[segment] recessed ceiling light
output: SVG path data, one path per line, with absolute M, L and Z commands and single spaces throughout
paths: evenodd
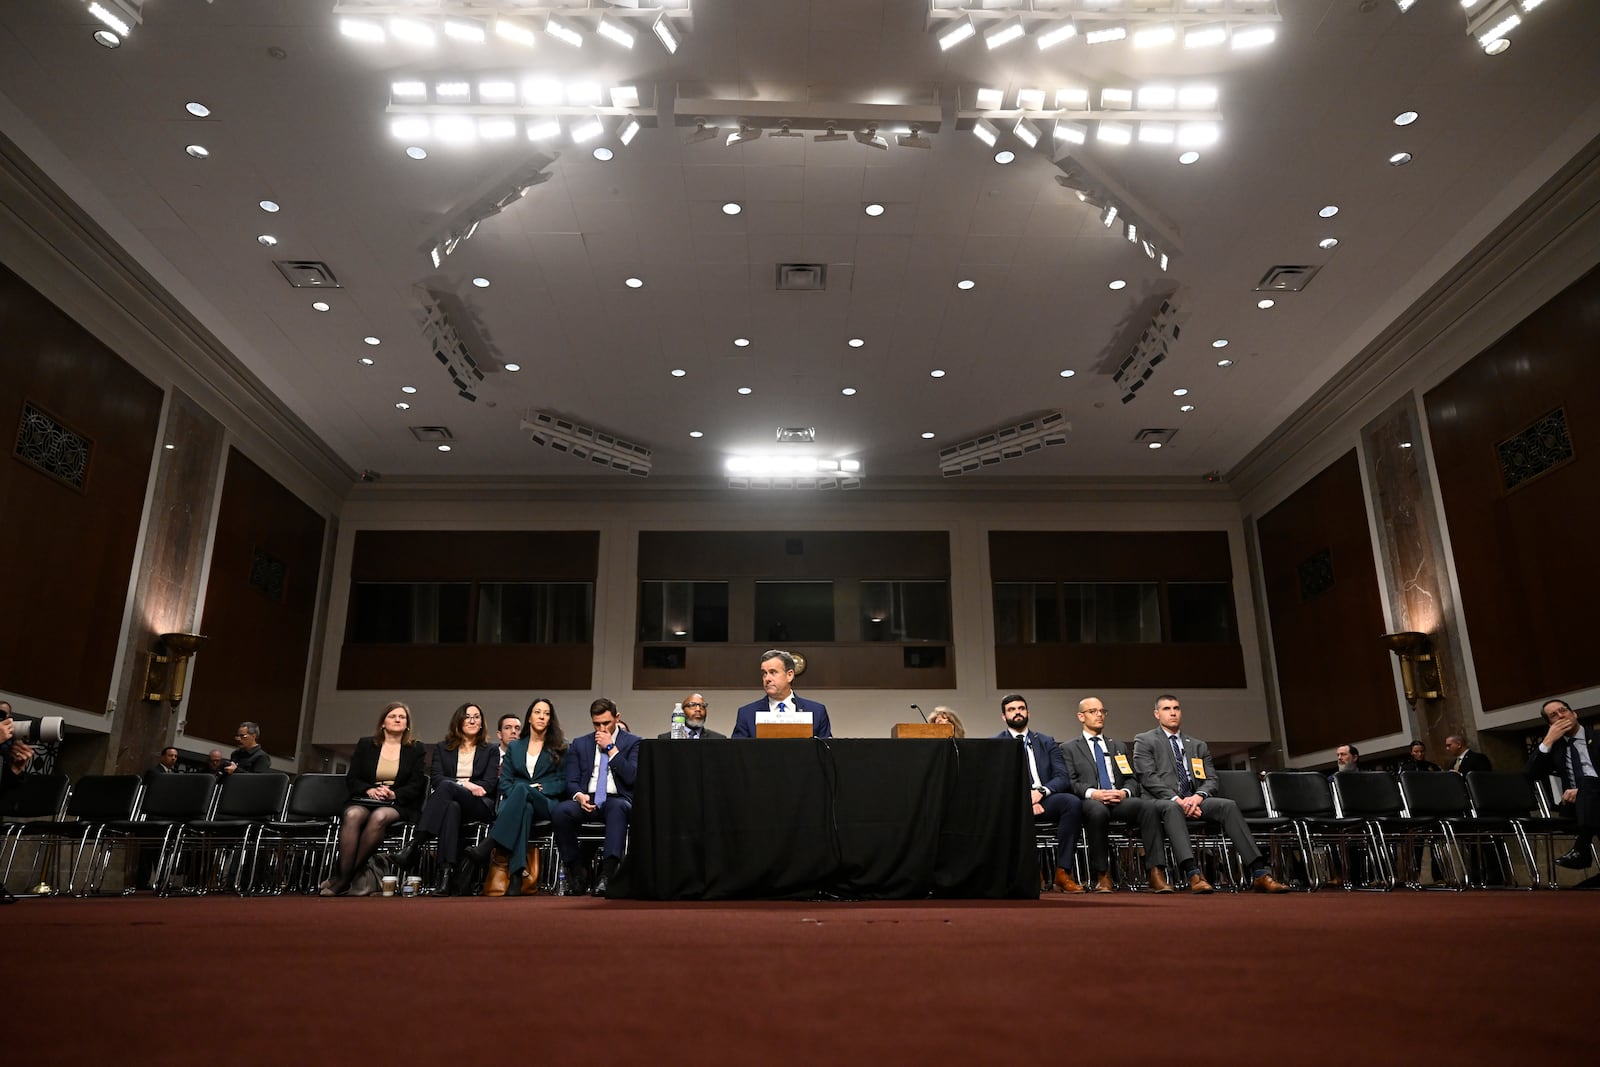
M 1491 41 L 1488 45 L 1484 46 L 1484 51 L 1486 55 L 1495 56 L 1501 54 L 1509 48 L 1511 43 L 1509 37 L 1501 37 Z
M 509 372 L 519 372 L 522 368 L 520 364 L 512 362 L 504 364 L 504 369 Z
M 1076 372 L 1072 369 L 1064 369 L 1059 372 L 1059 376 L 1063 378 L 1070 378 L 1075 376 Z
M 1402 151 L 1392 154 L 1388 159 L 1389 164 L 1396 167 L 1405 165 L 1411 161 L 1413 157 L 1411 153 Z
M 440 444 L 436 446 L 439 452 L 447 453 L 452 451 L 452 446 L 448 444 Z
M 840 390 L 843 396 L 852 396 L 856 395 L 857 391 L 854 387 L 845 387 Z
M 488 288 L 491 284 L 490 280 L 485 277 L 474 277 L 472 280 L 472 285 L 479 288 Z
M 270 200 L 260 200 L 259 207 L 264 211 L 270 213 L 275 213 L 280 211 L 280 206 L 277 202 Z
M 420 146 L 408 146 L 405 150 L 405 154 L 413 160 L 422 160 L 426 159 L 428 154 L 425 149 Z
M 858 337 L 854 338 L 850 338 L 847 343 L 849 347 L 856 348 L 863 347 L 865 343 L 864 339 Z
M 643 287 L 644 283 L 642 279 L 635 277 L 630 277 L 625 280 L 625 285 L 630 288 L 637 289 Z
M 375 361 L 370 357 L 361 357 L 356 361 L 363 366 L 371 366 L 375 365 Z
M 675 368 L 670 371 L 671 376 L 680 378 L 686 376 L 687 372 L 685 369 L 679 368 Z
M 204 159 L 208 157 L 210 153 L 205 146 L 197 144 L 190 144 L 185 147 L 185 152 L 193 158 Z
M 1318 243 L 1320 249 L 1326 250 L 1330 250 L 1338 246 L 1339 240 L 1333 237 L 1322 238 Z
M 1331 218 L 1337 215 L 1340 209 L 1337 205 L 1330 204 L 1320 209 L 1318 213 L 1320 218 Z
M 689 437 L 697 439 L 701 438 L 705 435 L 700 431 L 697 430 L 689 432 Z
M 970 279 L 961 279 L 956 284 L 956 288 L 963 290 L 970 290 L 974 288 L 976 283 Z
M 749 387 L 739 387 L 737 391 L 739 395 L 750 395 L 753 390 Z
M 318 312 L 328 312 L 330 309 L 330 305 L 323 301 L 314 301 L 312 304 L 313 309 Z
M 1258 308 L 1264 310 L 1269 309 L 1275 306 L 1275 301 L 1269 298 L 1270 299 L 1263 299 L 1258 301 Z
M 1108 283 L 1108 288 L 1114 291 L 1123 289 L 1127 284 L 1125 280 L 1121 279 L 1115 279 Z
M 363 338 L 364 343 L 371 346 L 376 346 L 382 343 L 378 337 L 372 335 L 368 335 Z
M 209 116 L 211 112 L 209 107 L 197 101 L 190 101 L 185 104 L 185 109 L 191 116 L 202 118 Z
M 1219 338 L 1212 342 L 1212 347 L 1218 349 L 1227 347 L 1229 343 L 1227 339 Z
M 1189 413 L 1195 410 L 1195 405 L 1191 404 L 1185 404 L 1180 406 L 1179 410 L 1183 413 Z
M 1178 388 L 1173 390 L 1172 396 L 1180 397 L 1187 395 L 1189 391 L 1187 388 Z
M 868 216 L 875 217 L 883 215 L 885 211 L 884 205 L 877 203 L 870 203 L 864 206 L 864 211 Z
M 408 394 L 414 394 L 417 392 L 417 388 L 412 386 L 407 385 L 401 387 L 401 392 Z
M 278 239 L 274 236 L 270 234 L 262 234 L 257 237 L 258 242 L 262 245 L 267 247 L 271 247 L 278 244 Z
M 926 440 L 935 438 L 936 434 L 930 431 L 931 432 L 921 432 L 921 438 Z
M 122 42 L 121 36 L 107 29 L 98 29 L 92 34 L 93 40 L 104 47 L 112 49 L 119 47 Z
M 1163 447 L 1163 443 L 1159 441 L 1148 442 L 1148 448 L 1152 450 L 1156 450 Z
M 1225 358 L 1217 361 L 1217 367 L 1224 368 L 1231 367 L 1234 361 L 1227 358 Z
M 1408 110 L 1402 112 L 1395 116 L 1393 120 L 1394 125 L 1399 126 L 1407 126 L 1415 122 L 1419 117 L 1417 112 Z
M 737 347 L 748 347 L 751 343 L 748 338 L 740 337 L 734 339 L 733 344 Z
M 164 449 L 169 450 L 175 450 L 177 446 L 173 443 L 164 443 Z M 1409 447 L 1409 444 L 1407 444 L 1403 447 Z
M 1181 165 L 1191 165 L 1199 160 L 1200 156 L 1199 152 L 1191 150 L 1183 153 L 1177 158 Z
M 405 411 L 410 409 L 411 405 L 408 403 L 402 401 L 395 404 L 395 408 L 398 410 Z
M 945 376 L 946 372 L 941 369 L 935 369 L 930 371 L 930 376 L 934 378 L 941 378 Z
M 614 150 L 605 146 L 599 146 L 592 150 L 592 156 L 598 161 L 605 162 L 614 159 Z
M 736 202 L 725 202 L 721 208 L 722 213 L 729 216 L 736 216 L 742 212 L 742 205 Z
M 1007 165 L 1011 163 L 1015 160 L 1015 153 L 1009 150 L 1000 150 L 994 154 L 994 162 L 1000 165 Z

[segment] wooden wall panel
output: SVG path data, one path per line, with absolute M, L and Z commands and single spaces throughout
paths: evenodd
M 1086 692 L 1116 688 L 1147 689 L 1154 693 L 1162 689 L 1243 688 L 1246 682 L 1241 645 L 1189 644 L 1090 644 L 1042 643 L 1029 645 L 995 646 L 997 688 L 1015 690 L 1074 687 Z
M 948 534 L 942 531 L 863 532 L 680 532 L 642 531 L 639 537 L 639 576 L 640 580 L 755 577 L 767 580 L 815 580 L 948 578 L 950 571 Z
M 1225 531 L 1183 531 L 1161 532 L 1131 531 L 990 531 L 991 578 L 995 581 L 1175 580 L 1231 580 L 1232 572 L 1228 535 Z
M 1401 726 L 1390 656 L 1379 641 L 1386 631 L 1357 455 L 1351 450 L 1258 520 L 1259 540 L 1288 752 L 1295 755 L 1332 748 L 1349 740 L 1390 733 Z M 1326 550 L 1334 578 L 1323 592 L 1302 596 L 1301 565 Z
M 0 594 L 0 683 L 8 691 L 94 712 L 104 711 L 111 685 L 163 397 L 159 389 L 15 275 L 0 266 L 0 437 L 6 453 L 0 462 Z M 82 491 L 66 485 L 13 457 L 24 401 L 29 401 L 93 443 L 87 478 Z
M 1591 630 L 1576 619 L 1600 594 L 1600 572 L 1589 540 L 1600 525 L 1600 303 L 1600 269 L 1579 280 L 1425 396 L 1428 425 L 1482 706 L 1491 709 L 1597 684 L 1600 677 Z M 1558 407 L 1564 409 L 1575 458 L 1508 491 L 1501 477 L 1496 444 L 1515 436 Z
M 786 646 L 807 658 L 806 672 L 795 679 L 794 688 L 804 696 L 823 689 L 892 689 L 918 691 L 955 688 L 954 650 L 948 646 L 916 646 L 920 649 L 943 647 L 946 656 L 944 666 L 906 667 L 904 645 L 897 643 L 856 643 L 810 644 L 798 642 Z M 635 646 L 634 683 L 635 689 L 666 689 L 687 692 L 696 689 L 747 688 L 753 693 L 760 693 L 760 655 L 771 647 L 770 643 L 682 645 L 686 664 L 681 670 L 645 667 L 643 646 Z
M 187 712 L 187 733 L 199 737 L 230 738 L 238 722 L 252 719 L 263 726 L 262 743 L 272 754 L 287 755 L 293 752 L 306 681 L 324 539 L 324 518 L 235 449 L 230 450 L 217 514 L 212 554 L 200 627 L 209 640 L 196 657 Z M 251 584 L 252 563 L 258 550 L 284 566 L 281 599 Z

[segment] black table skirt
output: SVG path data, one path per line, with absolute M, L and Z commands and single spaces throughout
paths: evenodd
M 803 739 L 668 741 L 642 742 L 626 863 L 612 886 L 612 896 L 657 900 L 838 897 L 856 899 L 978 898 L 1033 898 L 1039 891 L 1033 819 L 1018 783 L 1027 779 L 1021 746 L 988 739 L 934 740 Z

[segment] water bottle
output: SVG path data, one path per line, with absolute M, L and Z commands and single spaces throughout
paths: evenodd
M 682 702 L 674 704 L 671 715 L 670 738 L 674 740 L 684 739 L 688 737 Z
M 565 897 L 568 893 L 565 864 L 558 865 L 558 872 L 555 893 L 556 896 Z

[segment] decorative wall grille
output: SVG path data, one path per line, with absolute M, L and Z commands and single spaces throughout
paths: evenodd
M 92 442 L 62 424 L 28 400 L 24 402 L 14 453 L 16 458 L 72 488 L 83 491 L 86 481 Z
M 1574 459 L 1574 452 L 1563 408 L 1558 408 L 1515 436 L 1496 445 L 1503 483 L 1507 491 Z

